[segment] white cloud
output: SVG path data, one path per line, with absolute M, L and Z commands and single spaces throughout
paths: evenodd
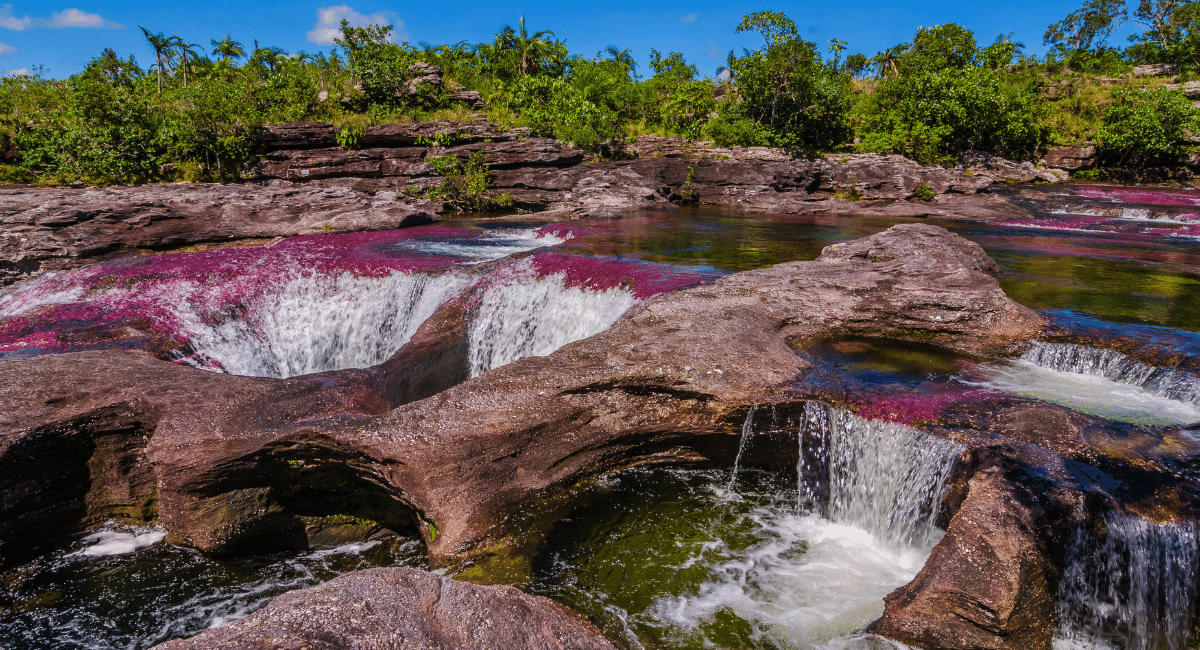
M 0 42 L 0 57 L 6 56 L 10 56 L 15 54 L 19 51 L 16 47 Z
M 393 25 L 391 40 L 407 40 L 408 34 L 403 31 L 404 23 L 393 13 L 389 11 L 380 12 L 368 15 L 358 12 L 348 5 L 336 5 L 316 10 L 318 19 L 312 30 L 308 31 L 306 35 L 308 41 L 317 44 L 333 44 L 335 39 L 341 37 L 340 24 L 344 18 L 351 26 L 360 27 L 368 25 Z
M 90 14 L 75 8 L 69 8 L 62 11 L 52 13 L 46 26 L 57 28 L 84 28 L 107 29 L 124 29 L 124 25 L 107 20 L 97 14 Z
M 698 17 L 696 13 L 692 13 L 685 16 L 682 16 L 681 19 L 684 22 L 696 22 L 697 18 Z
M 42 27 L 55 28 L 125 29 L 124 25 L 108 20 L 97 14 L 91 14 L 76 8 L 70 8 L 60 11 L 52 12 L 50 18 L 37 18 L 26 15 L 21 19 L 13 15 L 13 4 L 5 4 L 0 7 L 0 27 L 17 31 L 24 31 Z
M 4 4 L 0 9 L 0 27 L 17 31 L 23 31 L 33 28 L 33 19 L 28 16 L 19 19 L 14 16 L 12 12 L 13 4 Z
M 26 68 L 22 68 L 18 69 L 12 69 L 4 71 L 3 74 L 4 77 L 11 77 L 24 76 L 29 74 L 29 70 Z

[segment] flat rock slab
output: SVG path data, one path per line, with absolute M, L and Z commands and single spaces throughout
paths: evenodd
M 29 188 L 0 190 L 0 285 L 8 284 L 38 272 L 70 268 L 98 259 L 137 253 L 140 249 L 167 250 L 207 243 L 295 236 L 306 234 L 385 230 L 430 223 L 439 219 L 440 205 L 386 191 L 370 195 L 349 188 L 293 187 L 176 183 L 139 186 L 79 189 L 63 188 Z
M 265 608 L 245 618 L 185 640 L 175 640 L 154 647 L 158 650 L 381 650 L 385 648 L 445 650 L 617 650 L 585 619 L 549 599 L 528 595 L 510 587 L 473 585 L 415 569 L 392 568 L 364 570 L 348 574 L 316 587 L 290 592 L 275 599 Z

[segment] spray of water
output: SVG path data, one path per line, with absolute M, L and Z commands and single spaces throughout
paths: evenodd
M 1197 602 L 1197 574 L 1200 567 L 1200 532 L 1194 522 L 1155 523 L 1140 517 L 1111 512 L 1106 518 L 1100 538 L 1083 527 L 1077 531 L 1070 549 L 1060 585 L 1059 600 L 1060 623 L 1054 647 L 1063 650 L 1070 648 L 1141 650 L 1186 650 Z
M 1200 422 L 1200 378 L 1189 372 L 1167 368 L 1159 368 L 1138 362 L 1117 351 L 1074 344 L 1054 344 L 1037 342 L 1018 359 L 976 366 L 966 379 L 967 383 L 1055 403 L 1084 412 L 1115 420 L 1151 426 L 1162 426 Z
M 192 302 L 176 305 L 172 310 L 184 324 L 194 354 L 185 361 L 201 367 L 216 367 L 232 374 L 275 377 L 286 377 L 345 368 L 367 367 L 381 363 L 408 341 L 423 321 L 468 283 L 461 275 L 394 272 L 382 277 L 363 277 L 348 273 L 333 275 L 309 273 L 293 279 L 272 292 L 256 296 L 234 317 L 222 318 L 197 310 Z
M 547 355 L 568 343 L 588 337 L 605 330 L 634 304 L 635 298 L 632 292 L 623 288 L 599 290 L 568 286 L 563 274 L 540 275 L 529 260 L 522 260 L 497 271 L 488 279 L 489 285 L 482 290 L 470 327 L 469 350 L 470 376 L 475 376 L 525 357 Z

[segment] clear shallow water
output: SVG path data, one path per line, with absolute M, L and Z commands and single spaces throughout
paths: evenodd
M 726 490 L 729 471 L 631 470 L 610 478 L 590 505 L 556 530 L 540 563 L 534 591 L 558 599 L 597 620 L 610 637 L 623 640 L 627 647 L 674 649 L 820 648 L 841 636 L 853 633 L 883 613 L 883 596 L 913 578 L 928 556 L 929 547 L 894 547 L 860 527 L 797 511 L 795 484 L 761 472 L 743 472 L 734 491 Z
M 162 530 L 109 525 L 101 531 L 27 565 L 0 574 L 0 644 L 7 650 L 140 650 L 174 638 L 186 637 L 248 615 L 285 591 L 316 585 L 349 571 L 380 566 L 425 567 L 424 545 L 419 541 L 398 538 L 354 544 L 321 551 L 283 553 L 228 560 L 209 559 L 192 550 L 163 543 Z
M 576 236 L 560 246 L 564 249 L 674 264 L 699 266 L 729 273 L 791 261 L 815 259 L 826 245 L 879 232 L 897 223 L 913 222 L 938 224 L 979 244 L 1002 266 L 1001 286 L 1015 300 L 1035 309 L 1066 310 L 1089 314 L 1112 322 L 1156 325 L 1200 331 L 1200 249 L 1195 240 L 1142 233 L 1038 229 L 1002 224 L 983 224 L 933 219 L 905 219 L 747 214 L 710 208 L 685 208 L 675 211 L 649 211 L 631 214 L 621 219 L 570 222 L 562 225 Z M 458 227 L 477 228 L 479 222 L 458 222 Z M 512 226 L 531 227 L 526 223 Z

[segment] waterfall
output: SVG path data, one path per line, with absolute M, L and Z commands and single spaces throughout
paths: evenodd
M 966 371 L 960 379 L 969 384 L 1050 402 L 1109 419 L 1147 426 L 1186 425 L 1200 421 L 1200 379 L 1195 374 L 1177 369 L 1155 367 L 1136 361 L 1117 351 L 1081 345 L 1036 342 L 1020 358 L 978 365 Z
M 946 480 L 963 448 L 958 444 L 903 425 L 860 418 L 846 411 L 807 401 L 800 423 L 800 460 L 797 468 L 800 479 L 799 507 L 818 510 L 830 520 L 863 528 L 889 547 L 930 548 L 939 536 L 935 522 L 946 486 Z
M 1160 368 L 1135 361 L 1122 353 L 1114 350 L 1075 344 L 1061 344 L 1036 342 L 1020 358 L 1041 367 L 1059 371 L 1102 377 L 1111 381 L 1140 387 L 1156 396 L 1200 406 L 1200 378 L 1191 373 L 1167 368 Z
M 569 286 L 562 274 L 539 275 L 530 260 L 522 260 L 495 272 L 486 280 L 487 284 L 480 294 L 470 327 L 469 340 L 470 376 L 477 376 L 489 370 L 529 356 L 544 356 L 571 342 L 589 337 L 606 329 L 629 309 L 635 302 L 633 292 L 623 288 L 612 288 L 600 291 Z
M 1110 513 L 1105 520 L 1104 530 L 1099 539 L 1085 528 L 1079 528 L 1069 551 L 1059 590 L 1060 623 L 1055 646 L 1071 645 L 1096 648 L 1119 647 L 1129 650 L 1186 650 L 1197 600 L 1197 574 L 1200 561 L 1200 532 L 1194 522 L 1154 523 L 1138 516 Z
M 363 368 L 382 363 L 410 339 L 418 327 L 440 306 L 463 288 L 467 279 L 452 273 L 435 276 L 395 271 L 382 277 L 363 277 L 348 272 L 332 275 L 310 272 L 294 278 L 275 290 L 253 297 L 244 304 L 244 314 L 217 319 L 188 303 L 170 306 L 182 324 L 194 354 L 184 361 L 202 367 L 215 366 L 231 374 L 276 377 L 285 377 L 346 368 Z
M 758 404 L 751 406 L 744 421 L 738 450 L 727 490 L 732 491 L 736 483 L 740 462 L 749 440 L 753 434 L 753 421 L 758 409 Z

